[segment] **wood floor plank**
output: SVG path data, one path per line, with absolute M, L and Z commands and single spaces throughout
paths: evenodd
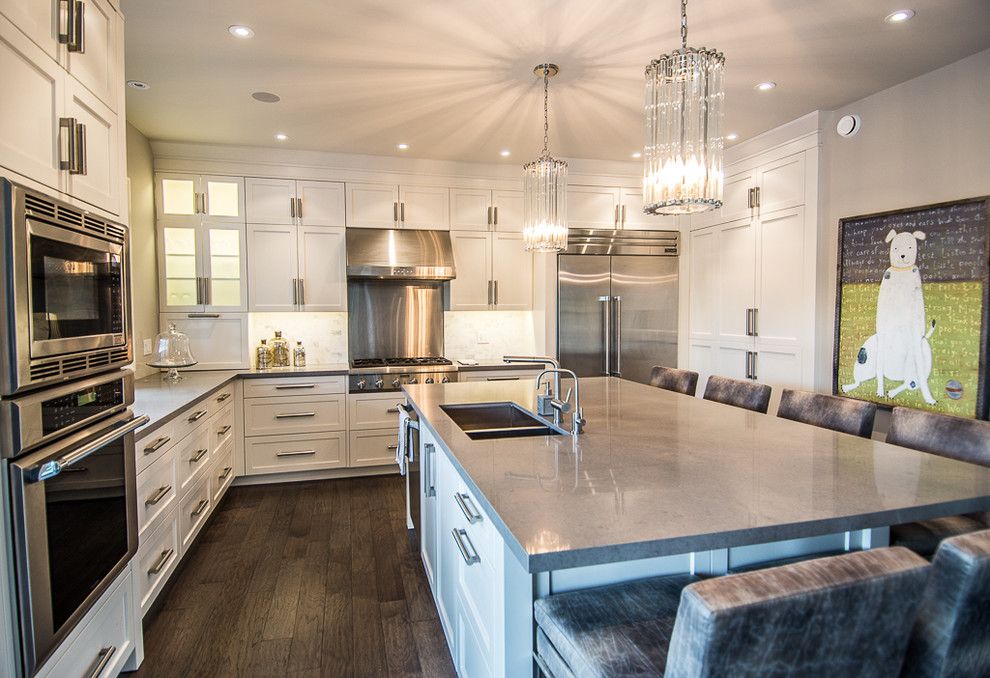
M 389 676 L 416 676 L 422 674 L 416 646 L 405 602 L 401 600 L 380 603 L 384 643 Z
M 327 558 L 326 543 L 312 542 L 309 546 L 307 557 L 303 564 L 297 607 L 287 670 L 291 672 L 298 672 L 304 670 L 320 670 L 322 663 L 321 659 L 326 593 L 326 580 L 325 569 Z
M 426 621 L 411 622 L 413 636 L 415 640 L 423 675 L 439 678 L 456 678 L 456 673 L 443 632 L 438 619 L 436 622 Z

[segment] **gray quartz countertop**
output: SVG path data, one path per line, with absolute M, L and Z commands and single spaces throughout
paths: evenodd
M 433 433 L 527 571 L 535 572 L 815 536 L 990 509 L 990 469 L 785 420 L 613 378 L 585 378 L 579 382 L 587 426 L 584 435 L 472 440 L 439 408 L 444 404 L 512 401 L 533 411 L 535 393 L 531 384 L 519 382 L 467 382 L 403 387 L 428 431 Z
M 347 374 L 348 367 L 345 363 L 298 368 L 292 367 L 261 370 L 254 369 L 211 371 L 182 371 L 183 379 L 175 384 L 164 382 L 160 374 L 154 374 L 135 381 L 135 401 L 132 408 L 137 416 L 148 415 L 151 420 L 137 431 L 139 438 L 149 434 L 169 421 L 182 411 L 199 401 L 214 391 L 236 378 L 251 378 L 301 376 L 326 376 Z
M 494 362 L 487 362 L 480 361 L 475 365 L 466 365 L 454 360 L 454 364 L 457 366 L 458 372 L 485 371 L 512 370 L 531 370 L 535 371 L 544 369 L 543 365 L 524 363 L 506 363 L 502 361 Z

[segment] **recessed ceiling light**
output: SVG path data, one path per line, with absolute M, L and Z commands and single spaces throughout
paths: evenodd
M 726 134 L 726 140 L 731 141 L 738 139 L 738 134 L 734 132 L 733 132 Z
M 642 152 L 638 151 L 631 153 L 631 157 L 635 159 L 641 158 L 642 156 Z
M 771 81 L 766 81 L 760 83 L 756 85 L 755 89 L 762 91 L 768 91 L 773 89 L 777 86 L 775 82 Z
M 273 93 L 261 91 L 255 92 L 250 96 L 256 100 L 260 102 L 269 103 L 275 103 L 280 101 L 280 97 Z
M 889 23 L 901 23 L 907 21 L 915 16 L 915 11 L 910 9 L 902 9 L 893 12 L 886 16 L 884 20 Z
M 275 139 L 279 141 L 285 141 L 289 138 L 286 134 L 282 133 L 279 133 L 275 134 Z
M 504 149 L 500 151 L 500 155 L 503 157 L 509 157 L 511 154 L 510 150 L 506 149 Z
M 409 144 L 405 143 L 398 143 L 396 146 L 397 149 L 402 150 L 406 150 L 409 148 Z
M 253 37 L 255 33 L 250 27 L 242 25 L 232 25 L 228 27 L 229 33 L 235 37 L 244 39 Z
M 150 85 L 142 81 L 136 80 L 128 80 L 126 83 L 128 87 L 138 90 L 146 90 L 150 89 Z

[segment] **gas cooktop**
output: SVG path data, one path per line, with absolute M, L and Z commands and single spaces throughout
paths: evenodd
M 389 358 L 359 358 L 351 361 L 351 366 L 356 369 L 360 369 L 392 367 L 451 366 L 453 361 L 442 357 L 391 357 Z
M 445 383 L 457 380 L 457 369 L 450 360 L 442 357 L 429 356 L 423 357 L 370 358 L 358 358 L 351 361 L 349 381 L 349 393 L 395 391 L 399 390 L 403 384 L 430 383 Z

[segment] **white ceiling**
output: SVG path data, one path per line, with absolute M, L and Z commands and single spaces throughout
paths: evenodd
M 679 46 L 679 2 L 668 0 L 126 0 L 126 76 L 152 85 L 149 91 L 128 90 L 127 118 L 152 139 L 206 142 L 469 161 L 522 163 L 538 155 L 542 133 L 542 82 L 532 74 L 533 66 L 547 59 L 561 65 L 561 74 L 551 81 L 551 151 L 564 157 L 626 160 L 642 142 L 643 67 L 652 57 Z M 726 125 L 743 139 L 814 110 L 837 107 L 990 47 L 990 3 L 986 0 L 691 0 L 688 7 L 690 45 L 716 47 L 726 54 Z M 915 9 L 918 16 L 901 26 L 884 23 L 882 17 L 903 5 Z M 235 39 L 226 32 L 230 24 L 248 24 L 257 34 L 250 40 Z M 260 89 L 283 97 L 276 105 L 257 102 L 249 96 Z M 767 79 L 779 83 L 770 93 L 755 92 L 754 85 Z M 290 135 L 287 142 L 274 141 L 276 131 Z M 509 159 L 498 156 L 504 147 L 513 151 Z M 411 145 L 408 151 L 396 151 L 399 141 Z

